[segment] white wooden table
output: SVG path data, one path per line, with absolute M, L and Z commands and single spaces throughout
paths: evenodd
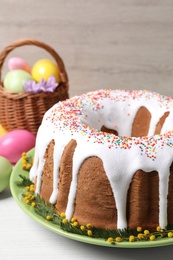
M 168 259 L 172 259 L 173 249 L 173 245 L 169 246 L 155 248 L 131 249 L 114 248 L 97 246 L 86 244 L 69 239 L 56 234 L 46 229 L 37 223 L 22 211 L 11 196 L 9 191 L 7 190 L 0 195 L 0 260 L 26 260 L 37 259 L 41 260 L 54 259 L 72 259 L 79 260 L 110 259 L 127 260 L 142 259 L 140 260 L 149 259 L 155 259 L 159 260 Z
M 82 93 L 91 90 L 103 88 L 138 89 L 148 89 L 172 96 L 173 92 L 173 1 L 169 0 L 73 0 L 52 0 L 48 1 L 36 0 L 0 0 L 0 51 L 6 46 L 20 38 L 33 38 L 44 42 L 56 49 L 65 62 L 70 84 L 70 96 Z M 124 249 L 100 247 L 77 242 L 60 236 L 47 230 L 32 220 L 21 210 L 7 190 L 0 194 L 0 260 L 63 259 L 145 259 L 172 259 L 173 246 L 144 249 Z M 43 58 L 45 54 L 39 48 L 20 48 L 9 55 L 22 57 L 32 64 L 38 59 Z M 2 77 L 7 70 L 5 62 L 2 72 Z
M 112 259 L 116 260 L 124 259 L 122 260 L 131 259 L 153 259 L 162 260 L 166 257 L 165 259 L 172 259 L 173 245 L 169 246 L 152 248 L 134 249 L 113 248 L 96 246 L 82 243 L 60 236 L 46 229 L 27 216 L 18 206 L 11 196 L 9 191 L 7 190 L 0 194 L 0 260 L 25 260 L 38 259 L 42 260 L 53 259 L 74 259 L 78 260 Z

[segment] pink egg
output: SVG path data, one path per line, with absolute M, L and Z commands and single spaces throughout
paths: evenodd
M 35 145 L 35 135 L 32 133 L 26 130 L 13 130 L 4 135 L 1 139 L 0 137 L 0 156 L 2 156 L 9 160 L 12 164 L 14 164 L 20 159 L 23 152 L 27 152 L 32 149 Z
M 17 69 L 23 70 L 29 73 L 31 72 L 31 69 L 29 64 L 23 59 L 19 57 L 14 57 L 10 58 L 8 62 L 8 66 L 9 70 L 19 70 Z

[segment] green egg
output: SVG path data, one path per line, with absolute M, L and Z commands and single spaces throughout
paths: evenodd
M 24 83 L 27 81 L 32 79 L 32 76 L 28 73 L 23 70 L 10 70 L 6 75 L 4 79 L 4 88 L 11 92 L 16 93 L 20 92 L 24 92 L 23 87 Z
M 12 170 L 12 166 L 10 162 L 5 158 L 1 156 L 0 157 L 0 192 L 1 192 L 7 188 L 9 184 L 10 177 Z

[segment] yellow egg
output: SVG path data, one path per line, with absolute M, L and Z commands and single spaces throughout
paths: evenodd
M 37 82 L 39 82 L 41 79 L 48 80 L 48 79 L 50 76 L 54 76 L 56 80 L 57 84 L 58 83 L 60 82 L 60 78 L 58 66 L 55 63 L 50 60 L 46 59 L 42 59 L 42 60 L 37 61 L 34 65 L 31 72 L 33 79 Z
M 7 132 L 0 123 L 0 137 L 4 136 Z

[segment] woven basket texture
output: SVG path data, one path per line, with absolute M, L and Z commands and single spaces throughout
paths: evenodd
M 38 128 L 42 121 L 43 116 L 48 109 L 58 102 L 69 98 L 69 89 L 68 78 L 64 64 L 61 58 L 57 52 L 53 48 L 46 44 L 42 42 L 32 39 L 22 39 L 15 42 L 4 48 L 4 49 L 0 54 L 0 123 L 7 131 L 11 131 L 15 129 L 24 129 L 30 131 L 36 135 Z M 32 94 L 24 92 L 25 93 L 11 93 L 3 87 L 3 81 L 1 77 L 2 68 L 5 60 L 8 54 L 16 48 L 25 45 L 34 45 L 42 48 L 52 55 L 58 66 L 61 80 L 58 86 L 53 93 L 44 93 Z

